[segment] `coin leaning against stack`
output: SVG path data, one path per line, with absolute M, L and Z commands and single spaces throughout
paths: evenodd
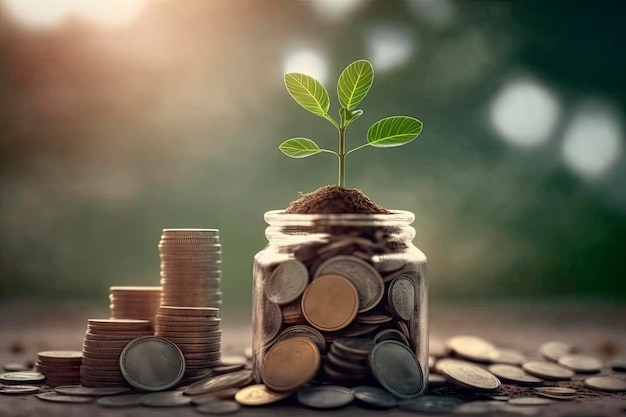
M 219 309 L 214 307 L 189 307 L 161 306 L 156 317 L 155 335 L 167 339 L 175 344 L 184 355 L 186 367 L 181 383 L 186 384 L 199 380 L 211 372 L 210 368 L 221 365 L 221 337 Z
M 84 340 L 82 356 L 82 364 L 80 368 L 80 381 L 82 385 L 89 387 L 102 387 L 121 386 L 127 384 L 120 370 L 119 361 L 120 355 L 125 346 L 134 339 L 144 336 L 153 335 L 153 328 L 150 320 L 116 319 L 88 319 L 88 326 Z
M 161 306 L 170 306 L 219 307 L 222 303 L 221 281 L 222 273 L 221 248 L 218 229 L 164 229 L 158 246 L 161 260 L 161 283 L 162 287 Z
M 112 286 L 110 289 L 109 301 L 110 299 L 110 314 L 112 319 L 129 319 L 150 320 L 153 324 L 161 301 L 161 287 L 143 286 Z
M 36 363 L 35 370 L 46 376 L 46 383 L 51 387 L 63 385 L 79 384 L 80 380 L 80 368 L 82 361 L 82 353 L 79 351 L 45 351 L 38 353 L 38 359 Z

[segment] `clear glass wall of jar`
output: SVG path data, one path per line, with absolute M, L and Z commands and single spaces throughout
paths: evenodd
M 319 351 L 319 367 L 313 379 L 348 386 L 360 385 L 372 381 L 371 349 L 384 340 L 395 340 L 407 346 L 419 363 L 421 374 L 416 389 L 420 394 L 426 390 L 428 374 L 428 317 L 426 269 L 426 257 L 412 242 L 416 231 L 411 225 L 415 215 L 407 211 L 394 211 L 390 214 L 285 214 L 279 210 L 265 213 L 265 219 L 269 226 L 266 230 L 268 245 L 255 255 L 253 271 L 253 367 L 256 380 L 267 384 L 264 365 L 268 353 L 276 344 L 293 337 L 310 339 Z

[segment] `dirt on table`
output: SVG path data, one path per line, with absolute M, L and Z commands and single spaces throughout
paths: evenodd
M 359 189 L 353 188 L 346 188 L 335 185 L 328 185 L 319 188 L 311 193 L 302 194 L 300 198 L 291 202 L 285 211 L 284 214 L 343 214 L 347 213 L 366 214 L 390 214 L 391 212 L 385 208 L 377 204 Z

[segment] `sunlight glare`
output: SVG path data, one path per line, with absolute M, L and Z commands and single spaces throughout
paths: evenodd
M 9 16 L 25 26 L 33 28 L 46 28 L 51 27 L 59 23 L 66 18 L 72 9 L 74 0 L 47 0 L 43 2 L 40 0 L 2 0 L 0 3 L 0 12 L 6 11 Z
M 588 102 L 581 105 L 574 113 L 573 120 L 569 125 L 564 133 L 562 147 L 562 156 L 567 166 L 575 172 L 587 179 L 593 180 L 602 177 L 622 156 L 624 136 L 624 128 L 620 116 L 610 106 L 597 102 Z
M 533 80 L 525 79 L 518 79 L 507 83 L 496 96 L 491 105 L 490 114 L 491 123 L 496 131 L 506 142 L 522 147 L 534 147 L 546 143 L 550 138 L 559 120 L 560 107 L 555 95 L 543 85 Z
M 303 73 L 315 78 L 322 83 L 326 80 L 328 73 L 328 67 L 325 58 L 318 52 L 309 48 L 303 48 L 294 51 L 287 56 L 284 62 L 284 73 L 295 72 Z

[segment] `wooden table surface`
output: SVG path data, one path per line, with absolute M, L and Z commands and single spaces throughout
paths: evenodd
M 616 357 L 626 358 L 626 305 L 612 305 L 601 303 L 567 303 L 560 301 L 525 304 L 504 302 L 483 304 L 449 305 L 433 305 L 430 309 L 430 337 L 444 342 L 450 335 L 471 334 L 484 337 L 499 346 L 516 348 L 531 356 L 537 355 L 537 349 L 542 342 L 549 340 L 561 340 L 577 346 L 584 352 L 608 361 Z M 21 300 L 0 300 L 0 363 L 35 361 L 37 351 L 64 349 L 80 350 L 88 318 L 107 317 L 108 311 L 90 307 L 88 303 L 43 303 Z M 104 409 L 92 404 L 57 404 L 44 402 L 32 396 L 0 396 L 0 417 L 25 416 L 67 417 L 134 416 L 190 416 L 199 415 L 190 407 L 167 409 L 136 408 L 116 409 Z M 540 416 L 626 416 L 626 393 L 609 394 L 596 392 L 581 388 L 579 400 L 571 401 L 559 401 L 541 408 Z M 227 309 L 223 314 L 222 343 L 224 354 L 241 354 L 250 344 L 250 323 L 248 311 L 230 313 Z M 237 415 L 245 416 L 320 415 L 321 411 L 309 410 L 288 402 L 277 406 L 258 408 L 244 408 Z M 343 409 L 330 412 L 333 416 L 429 415 L 412 413 L 397 409 L 386 411 L 368 410 L 352 405 Z M 501 391 L 507 395 L 513 392 L 504 384 Z M 523 392 L 515 393 L 519 395 L 529 395 Z M 573 384 L 580 388 L 580 383 Z

